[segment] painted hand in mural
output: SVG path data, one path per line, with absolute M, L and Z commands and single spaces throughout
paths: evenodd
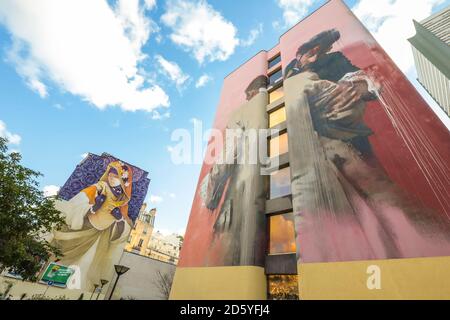
M 339 114 L 352 109 L 356 103 L 362 100 L 368 93 L 368 86 L 364 81 L 353 83 L 345 81 L 341 81 L 336 85 L 332 86 L 316 95 L 314 103 L 316 107 L 324 109 L 323 117 L 330 120 L 337 119 Z M 321 83 L 321 87 L 327 84 L 325 83 Z
M 118 207 L 114 208 L 111 212 L 111 215 L 115 216 L 113 217 L 116 218 L 118 220 L 122 219 L 122 214 L 119 208 Z
M 93 206 L 92 207 L 92 212 L 96 212 L 101 208 L 104 203 L 106 199 L 106 195 L 99 193 L 95 199 L 95 202 Z

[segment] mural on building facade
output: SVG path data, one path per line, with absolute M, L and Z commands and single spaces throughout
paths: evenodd
M 249 158 L 251 149 L 248 138 L 248 131 L 267 128 L 267 114 L 264 107 L 267 102 L 267 89 L 268 80 L 265 75 L 260 75 L 250 82 L 245 91 L 247 102 L 238 108 L 231 116 L 225 129 L 237 130 L 236 141 L 231 142 L 225 137 L 223 153 L 218 157 L 219 161 L 214 164 L 202 181 L 201 194 L 203 204 L 215 218 L 213 226 L 213 239 L 210 250 L 214 251 L 219 250 L 222 256 L 222 263 L 229 265 L 244 265 L 263 264 L 264 249 L 261 245 L 264 238 L 264 204 L 266 199 L 267 189 L 265 185 L 264 178 L 260 173 L 261 167 L 258 163 L 250 163 Z
M 280 54 L 283 73 L 283 89 L 287 128 L 290 172 L 293 212 L 294 216 L 297 257 L 299 263 L 325 262 L 445 256 L 450 255 L 450 133 L 404 75 L 365 28 L 341 1 L 330 1 L 281 36 L 279 44 L 269 52 L 260 52 L 225 78 L 214 127 L 221 131 L 248 118 L 257 123 L 267 109 L 268 99 L 249 112 L 245 111 L 263 92 L 246 101 L 246 89 L 251 80 L 276 71 L 268 68 L 268 59 Z M 267 186 L 259 174 L 258 188 L 239 178 L 241 170 L 238 166 L 226 167 L 205 163 L 202 168 L 182 251 L 179 266 L 184 267 L 243 265 L 264 265 L 263 259 L 242 259 L 242 252 L 251 252 L 256 257 L 264 256 L 269 246 L 262 233 L 267 233 L 264 222 L 247 220 L 246 215 L 264 217 Z M 249 233 L 239 227 L 239 218 L 255 225 L 257 229 Z M 238 242 L 242 245 L 241 249 L 234 249 Z M 260 126 L 252 123 L 248 128 Z
M 61 211 L 66 221 L 66 225 L 62 228 L 53 232 L 53 244 L 61 250 L 62 256 L 58 262 L 67 266 L 75 266 L 79 273 L 79 286 L 85 290 L 91 290 L 94 284 L 99 284 L 101 279 L 111 279 L 113 272 L 113 265 L 119 261 L 123 249 L 147 192 L 149 180 L 145 171 L 125 163 L 107 154 L 100 156 L 90 154 L 77 167 L 74 172 L 59 192 L 55 207 Z
M 374 108 L 385 108 L 386 116 L 395 116 L 388 112 L 393 108 L 405 108 L 401 100 L 396 101 L 389 96 L 395 87 L 378 77 L 375 66 L 363 70 L 357 66 L 338 48 L 334 48 L 341 36 L 339 30 L 331 29 L 319 33 L 298 47 L 295 58 L 285 69 L 285 90 L 295 93 L 286 97 L 287 124 L 289 133 L 290 149 L 296 156 L 291 158 L 292 195 L 296 224 L 299 262 L 322 262 L 450 255 L 450 220 L 444 212 L 433 209 L 410 194 L 391 179 L 384 169 L 372 147 L 369 139 L 375 139 L 382 129 L 375 123 L 370 127 L 365 120 L 367 104 L 374 100 Z M 423 174 L 435 170 L 434 165 L 446 166 L 439 162 L 439 153 L 428 146 L 435 164 L 420 159 L 420 150 L 411 149 L 417 165 L 423 167 Z M 399 124 L 398 133 L 404 144 L 415 138 L 407 132 L 414 121 L 400 124 L 398 118 L 392 118 L 394 124 Z M 387 59 L 382 62 L 387 65 L 393 63 Z M 430 186 L 437 185 L 438 181 L 432 181 Z M 444 183 L 448 176 L 441 179 Z

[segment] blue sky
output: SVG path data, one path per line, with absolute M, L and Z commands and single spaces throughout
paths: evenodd
M 325 2 L 310 0 L 251 0 L 239 1 L 239 9 L 235 1 L 203 0 L 176 0 L 172 1 L 150 0 L 102 1 L 42 0 L 30 2 L 23 0 L 2 0 L 0 6 L 0 135 L 10 137 L 10 148 L 22 152 L 24 165 L 44 173 L 40 186 L 61 186 L 81 160 L 84 153 L 109 153 L 148 171 L 151 179 L 148 198 L 149 205 L 158 209 L 156 229 L 181 232 L 185 229 L 201 164 L 173 165 L 168 147 L 174 144 L 171 140 L 171 132 L 178 128 L 192 129 L 191 119 L 201 119 L 205 128 L 211 127 L 220 93 L 222 80 L 226 75 L 260 50 L 273 48 L 280 35 L 295 22 Z M 406 37 L 413 35 L 411 19 L 421 19 L 450 3 L 442 0 L 351 0 L 346 2 L 362 20 L 413 82 L 415 77 L 410 50 Z M 200 87 L 198 81 L 201 76 L 209 80 Z M 388 29 L 392 23 L 402 27 Z

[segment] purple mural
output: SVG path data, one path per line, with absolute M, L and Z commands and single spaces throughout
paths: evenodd
M 100 156 L 90 153 L 76 168 L 72 174 L 60 190 L 58 195 L 60 199 L 68 201 L 84 189 L 96 183 L 104 173 L 110 163 L 120 160 L 108 154 L 104 153 Z M 127 164 L 131 168 L 133 173 L 131 198 L 128 204 L 128 217 L 134 222 L 145 199 L 150 181 L 148 177 L 148 172 L 134 166 Z

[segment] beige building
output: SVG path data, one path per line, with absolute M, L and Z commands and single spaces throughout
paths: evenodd
M 148 248 L 148 256 L 154 259 L 174 264 L 178 264 L 180 250 L 182 245 L 182 238 L 179 234 L 164 235 L 158 231 L 152 235 Z
M 131 232 L 129 237 L 128 242 L 125 247 L 126 251 L 148 256 L 148 250 L 147 250 L 153 231 L 156 213 L 156 207 L 148 211 L 147 208 L 147 204 L 144 203 L 140 211 L 140 213 Z

